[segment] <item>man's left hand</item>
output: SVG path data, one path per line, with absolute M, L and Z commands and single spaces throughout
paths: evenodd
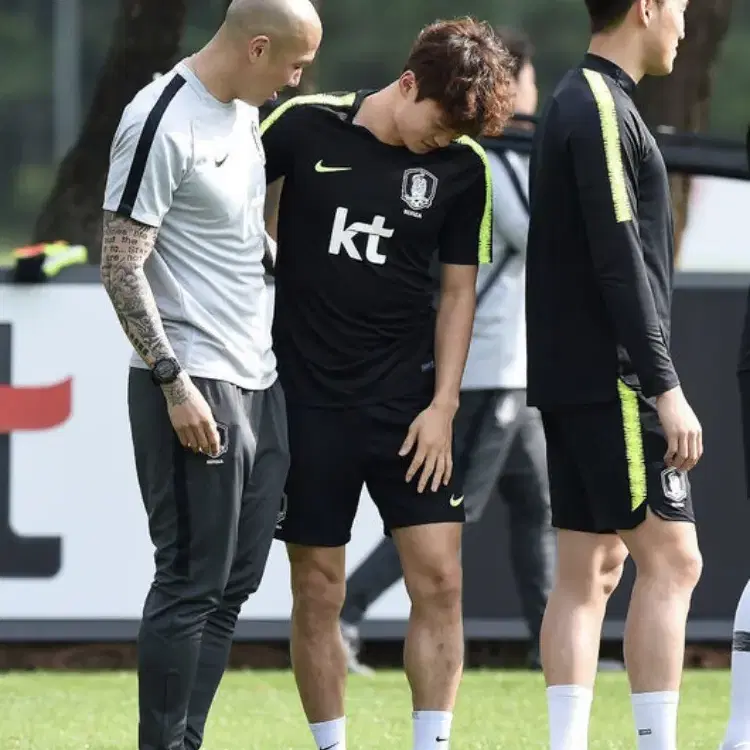
M 399 452 L 399 456 L 406 456 L 416 448 L 412 461 L 406 474 L 406 481 L 410 482 L 422 468 L 417 491 L 423 493 L 431 479 L 431 491 L 436 492 L 442 484 L 448 485 L 452 474 L 452 424 L 455 411 L 450 409 L 432 404 L 419 414 L 410 426 L 407 436 Z

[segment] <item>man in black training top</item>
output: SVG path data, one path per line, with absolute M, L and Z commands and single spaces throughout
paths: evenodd
M 500 147 L 487 150 L 493 185 L 493 260 L 479 268 L 477 283 L 477 303 L 471 344 L 463 377 L 459 409 L 454 420 L 454 489 L 463 496 L 466 519 L 463 545 L 471 544 L 470 529 L 483 518 L 488 503 L 499 492 L 508 508 L 509 549 L 498 550 L 499 554 L 510 554 L 518 591 L 532 643 L 528 663 L 533 668 L 540 668 L 538 640 L 547 599 L 552 584 L 555 553 L 554 533 L 551 527 L 544 434 L 539 411 L 526 406 L 525 380 L 526 358 L 524 296 L 524 259 L 528 229 L 528 157 Z M 359 628 L 368 608 L 402 577 L 401 564 L 393 540 L 386 537 L 348 577 L 346 596 L 341 615 L 341 627 L 347 650 L 349 672 L 367 675 L 373 672 L 358 660 Z M 536 114 L 537 94 L 531 42 L 523 33 L 509 28 L 495 30 L 513 59 L 514 127 L 525 127 L 525 121 L 514 119 Z
M 491 252 L 491 183 L 484 152 L 470 136 L 498 132 L 511 111 L 510 57 L 489 26 L 467 19 L 437 23 L 421 31 L 400 78 L 382 91 L 294 98 L 274 111 L 262 125 L 268 184 L 284 179 L 278 212 L 278 256 L 274 344 L 289 410 L 291 468 L 287 484 L 287 504 L 276 533 L 288 546 L 293 587 L 292 660 L 302 702 L 318 747 L 345 750 L 344 690 L 347 668 L 338 620 L 346 589 L 344 555 L 363 485 L 367 486 L 398 548 L 413 606 L 404 658 L 414 700 L 414 750 L 447 749 L 453 706 L 462 668 L 460 539 L 464 510 L 461 496 L 452 492 L 452 426 L 472 327 L 477 267 Z M 435 317 L 430 267 L 437 248 L 442 269 L 440 306 Z
M 547 444 L 553 523 L 559 530 L 558 576 L 545 613 L 541 644 L 548 695 L 551 750 L 585 749 L 601 628 L 608 597 L 617 585 L 628 553 L 634 558 L 637 574 L 626 625 L 624 646 L 639 750 L 676 750 L 676 716 L 683 660 L 686 618 L 701 566 L 687 473 L 702 455 L 701 427 L 684 396 L 669 353 L 673 265 L 673 229 L 668 178 L 662 155 L 630 97 L 642 76 L 671 73 L 679 41 L 684 37 L 685 0 L 586 0 L 594 38 L 582 63 L 563 78 L 546 106 L 535 134 L 530 173 L 531 211 L 527 263 L 528 398 L 542 410 Z

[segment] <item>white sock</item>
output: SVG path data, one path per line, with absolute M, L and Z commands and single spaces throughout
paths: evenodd
M 577 685 L 555 685 L 547 688 L 550 750 L 586 750 L 588 742 L 588 731 L 593 695 L 593 691 L 589 688 Z
M 430 711 L 420 710 L 413 712 L 413 750 L 448 750 L 452 719 L 452 713 L 443 711 Z
M 730 716 L 721 750 L 739 750 L 744 747 L 750 749 L 750 582 L 749 580 L 740 598 L 735 615 L 731 670 L 731 689 Z
M 677 718 L 679 698 L 679 692 L 665 691 L 634 694 L 631 695 L 633 714 L 637 736 L 637 750 L 677 750 Z
M 345 731 L 345 716 L 341 718 L 317 723 L 312 723 L 309 725 L 315 741 L 320 750 L 346 750 Z

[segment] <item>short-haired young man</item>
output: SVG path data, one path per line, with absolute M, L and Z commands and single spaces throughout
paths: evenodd
M 404 658 L 413 696 L 415 750 L 447 749 L 453 706 L 462 668 L 461 573 L 459 554 L 464 507 L 452 490 L 452 424 L 472 328 L 477 266 L 491 251 L 491 182 L 483 150 L 469 136 L 500 131 L 512 108 L 510 58 L 490 27 L 467 18 L 434 24 L 421 31 L 399 79 L 380 91 L 295 98 L 272 113 L 262 126 L 269 183 L 284 177 L 279 206 L 274 339 L 280 376 L 288 402 L 291 459 L 286 510 L 276 536 L 287 542 L 292 574 L 292 660 L 303 705 L 319 748 L 345 749 L 344 691 L 347 668 L 338 620 L 345 593 L 344 552 L 365 483 L 398 547 L 413 605 Z M 437 250 L 442 269 L 440 305 L 435 318 L 431 264 Z
M 701 426 L 684 396 L 669 353 L 673 267 L 673 227 L 667 171 L 658 147 L 630 98 L 642 76 L 670 74 L 684 28 L 685 0 L 587 0 L 593 35 L 585 60 L 564 77 L 545 107 L 535 135 L 531 164 L 531 214 L 527 267 L 528 401 L 542 410 L 546 436 L 553 522 L 558 529 L 558 572 L 542 627 L 542 661 L 547 681 L 551 750 L 585 749 L 602 622 L 608 598 L 619 581 L 625 559 L 632 555 L 637 572 L 626 625 L 624 645 L 639 750 L 676 750 L 676 717 L 683 662 L 686 619 L 701 566 L 687 473 L 702 456 Z
M 498 488 L 509 509 L 510 554 L 523 611 L 531 638 L 528 666 L 539 669 L 539 637 L 544 610 L 552 582 L 554 561 L 554 534 L 551 528 L 544 438 L 540 414 L 526 405 L 524 283 L 525 254 L 528 228 L 528 157 L 500 149 L 486 151 L 493 182 L 493 261 L 480 267 L 477 282 L 477 305 L 471 343 L 462 383 L 460 406 L 454 421 L 454 459 L 456 488 L 464 496 L 467 530 L 482 518 L 488 502 Z M 392 538 L 385 538 L 349 577 L 341 621 L 350 672 L 370 674 L 369 668 L 359 662 L 359 627 L 369 607 L 402 577 L 400 560 Z M 530 38 L 517 29 L 501 28 L 496 31 L 512 58 L 514 117 L 530 117 L 536 113 L 537 93 Z M 526 121 L 518 120 L 512 124 L 525 125 Z

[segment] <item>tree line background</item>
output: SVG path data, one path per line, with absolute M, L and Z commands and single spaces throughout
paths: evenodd
M 0 246 L 59 239 L 85 242 L 96 255 L 106 159 L 111 138 L 124 104 L 157 72 L 167 70 L 183 55 L 198 49 L 219 25 L 228 0 L 81 0 L 80 79 L 82 126 L 77 142 L 61 164 L 54 154 L 54 0 L 3 0 L 0 20 Z M 584 0 L 318 0 L 325 36 L 317 63 L 304 80 L 306 89 L 335 90 L 382 86 L 398 74 L 413 37 L 423 25 L 435 19 L 470 14 L 494 23 L 522 28 L 532 37 L 541 98 L 547 95 L 565 69 L 579 60 L 589 39 Z M 647 81 L 639 88 L 640 106 L 650 124 L 694 131 L 701 130 L 737 140 L 743 139 L 750 119 L 750 3 L 727 0 L 692 0 L 687 14 L 688 30 L 672 77 Z

